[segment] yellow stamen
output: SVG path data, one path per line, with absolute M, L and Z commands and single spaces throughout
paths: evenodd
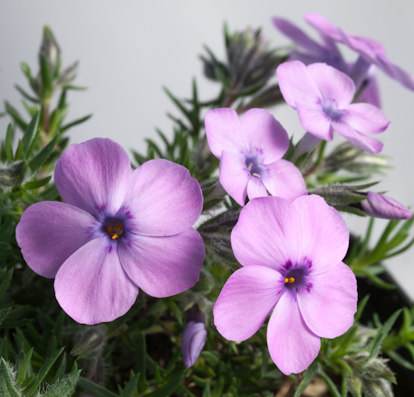
M 251 174 L 256 177 L 260 178 L 260 175 L 256 173 Z
M 108 226 L 108 233 L 111 234 L 113 233 L 113 228 L 110 226 Z
M 285 283 L 292 283 L 296 280 L 292 277 L 288 278 L 285 278 Z
M 120 223 L 119 223 L 115 225 L 115 228 L 118 229 L 123 230 L 122 224 Z
M 248 170 L 251 171 L 253 164 L 254 163 L 250 163 L 248 166 Z
M 113 240 L 119 237 L 117 234 L 113 234 L 115 235 L 112 235 L 112 238 Z

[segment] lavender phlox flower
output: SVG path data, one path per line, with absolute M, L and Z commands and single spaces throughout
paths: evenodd
M 367 192 L 367 198 L 360 203 L 364 212 L 368 215 L 374 217 L 386 219 L 395 220 L 410 219 L 412 215 L 411 211 L 403 205 L 394 199 L 385 195 L 377 193 L 371 192 Z
M 290 51 L 289 60 L 297 60 L 307 65 L 315 63 L 325 63 L 347 74 L 350 72 L 350 66 L 345 61 L 334 40 L 325 35 L 322 35 L 323 43 L 319 43 L 310 37 L 298 27 L 286 19 L 279 17 L 273 17 L 272 21 L 276 28 L 286 36 L 290 38 L 298 47 L 300 51 L 294 50 Z
M 323 63 L 317 63 L 307 66 L 298 61 L 285 62 L 277 68 L 277 74 L 281 91 L 287 103 L 293 108 L 297 110 L 303 128 L 309 133 L 320 139 L 328 141 L 333 140 L 333 129 L 352 143 L 370 153 L 378 153 L 382 150 L 383 144 L 375 139 L 366 136 L 361 133 L 376 134 L 384 132 L 390 123 L 381 110 L 368 103 L 357 103 L 351 104 L 355 93 L 355 86 L 351 78 L 334 68 Z
M 258 198 L 251 201 L 242 209 L 239 220 L 231 233 L 231 242 L 235 257 L 243 267 L 235 271 L 226 282 L 219 296 L 213 311 L 215 325 L 224 338 L 234 341 L 244 341 L 256 333 L 272 311 L 267 329 L 267 343 L 271 358 L 280 370 L 287 375 L 304 371 L 317 356 L 321 345 L 320 338 L 334 338 L 344 333 L 352 326 L 357 306 L 357 285 L 354 273 L 342 260 L 346 254 L 349 242 L 349 233 L 343 218 L 318 195 L 301 196 L 292 203 L 277 197 Z
M 201 213 L 203 200 L 199 184 L 184 167 L 166 160 L 150 160 L 131 172 L 129 157 L 121 146 L 109 139 L 96 138 L 83 143 L 70 145 L 57 163 L 54 177 L 57 189 L 65 202 L 39 202 L 26 209 L 16 230 L 16 237 L 24 258 L 31 269 L 42 276 L 55 279 L 54 286 L 57 300 L 66 313 L 79 323 L 92 324 L 111 321 L 126 313 L 135 302 L 139 288 L 154 297 L 165 297 L 179 293 L 193 286 L 198 280 L 205 254 L 203 242 L 199 234 L 192 226 Z
M 189 368 L 194 365 L 202 350 L 204 346 L 207 335 L 205 324 L 205 318 L 203 313 L 193 307 L 189 311 L 187 318 L 187 323 L 184 328 L 182 336 L 181 348 L 182 350 L 183 360 L 185 367 Z
M 354 73 L 363 75 L 363 69 L 367 70 L 371 64 L 374 64 L 392 78 L 400 82 L 405 87 L 414 91 L 414 80 L 411 75 L 390 61 L 386 55 L 384 47 L 378 42 L 374 40 L 360 36 L 357 36 L 344 31 L 334 25 L 321 15 L 314 13 L 309 13 L 305 15 L 306 21 L 315 28 L 323 35 L 335 41 L 343 44 L 360 54 L 360 59 L 354 64 L 359 71 Z
M 267 111 L 263 109 L 252 109 L 246 112 L 240 121 L 235 110 L 228 108 L 209 110 L 205 118 L 206 133 L 209 145 L 213 155 L 220 159 L 220 168 L 219 179 L 222 186 L 235 201 L 243 207 L 247 194 L 250 200 L 256 197 L 268 196 L 268 191 L 271 195 L 279 196 L 291 201 L 297 197 L 306 194 L 306 188 L 304 180 L 300 172 L 295 165 L 288 161 L 282 159 L 289 146 L 289 139 L 285 130 L 277 120 Z

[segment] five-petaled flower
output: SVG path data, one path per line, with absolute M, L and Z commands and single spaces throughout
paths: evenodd
M 225 283 L 214 308 L 214 322 L 219 332 L 228 340 L 243 341 L 249 338 L 258 330 L 273 309 L 267 329 L 268 348 L 273 361 L 284 374 L 298 373 L 306 369 L 316 357 L 320 349 L 320 337 L 334 338 L 346 332 L 353 324 L 357 303 L 357 285 L 354 273 L 342 260 L 346 254 L 349 242 L 349 232 L 341 216 L 320 197 L 312 195 L 298 198 L 292 203 L 277 197 L 258 198 L 251 201 L 242 209 L 239 220 L 231 233 L 231 243 L 235 256 L 243 267 L 235 271 Z
M 357 36 L 342 30 L 334 25 L 321 15 L 314 13 L 309 13 L 305 15 L 306 21 L 320 32 L 322 36 L 343 44 L 347 46 L 351 49 L 357 52 L 360 56 L 354 68 L 359 70 L 362 75 L 367 71 L 372 64 L 375 65 L 389 76 L 399 82 L 405 87 L 414 91 L 414 80 L 412 76 L 404 70 L 390 61 L 386 55 L 384 47 L 378 42 L 374 40 L 360 36 Z
M 377 140 L 366 136 L 360 133 L 376 134 L 385 131 L 389 124 L 388 120 L 381 110 L 368 103 L 357 103 L 351 104 L 355 94 L 355 86 L 351 78 L 334 68 L 323 63 L 317 63 L 307 66 L 297 60 L 280 65 L 277 70 L 277 74 L 281 91 L 287 103 L 293 108 L 297 110 L 303 128 L 308 132 L 318 138 L 328 141 L 333 140 L 333 129 L 352 143 L 370 153 L 378 153 L 382 150 L 383 144 Z
M 164 160 L 152 160 L 145 163 L 132 172 L 128 155 L 121 146 L 109 139 L 96 138 L 81 144 L 71 145 L 57 162 L 55 173 L 55 184 L 65 202 L 42 202 L 32 205 L 24 212 L 16 230 L 16 238 L 27 264 L 37 273 L 45 277 L 56 279 L 54 285 L 57 300 L 66 313 L 79 323 L 92 324 L 111 321 L 127 312 L 136 300 L 139 288 L 154 297 L 165 297 L 179 293 L 193 286 L 198 280 L 205 254 L 203 242 L 199 234 L 192 226 L 202 211 L 202 193 L 198 183 L 183 166 Z
M 281 158 L 289 148 L 289 139 L 285 130 L 275 118 L 267 111 L 263 109 L 252 109 L 246 112 L 241 121 L 235 111 L 229 108 L 209 110 L 205 118 L 206 133 L 209 145 L 213 155 L 220 159 L 220 171 L 219 175 L 220 183 L 230 196 L 241 206 L 245 204 L 246 192 L 250 200 L 254 198 L 268 196 L 268 191 L 271 195 L 282 197 L 290 201 L 306 193 L 306 188 L 304 180 L 298 168 L 292 163 Z

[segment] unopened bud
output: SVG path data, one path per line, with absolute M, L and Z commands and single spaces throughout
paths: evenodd
M 78 61 L 75 62 L 75 63 L 65 69 L 61 74 L 57 82 L 57 86 L 69 84 L 71 82 L 76 78 L 76 74 L 78 65 Z
M 95 326 L 90 326 L 84 327 L 81 331 L 76 334 L 75 339 L 76 343 L 71 352 L 71 354 L 77 356 L 82 359 L 88 359 L 100 356 L 106 343 L 106 326 L 102 324 Z
M 51 73 L 54 75 L 60 64 L 60 49 L 56 41 L 52 32 L 48 26 L 45 26 L 43 32 L 43 38 L 40 50 L 40 57 L 42 53 L 45 56 Z
M 379 218 L 385 219 L 396 220 L 409 219 L 413 216 L 410 210 L 400 203 L 392 198 L 385 195 L 372 192 L 367 192 L 367 198 L 360 203 L 363 211 L 368 215 Z
M 195 305 L 189 311 L 187 317 L 187 323 L 183 330 L 181 347 L 182 351 L 184 365 L 188 368 L 194 365 L 202 350 L 204 346 L 207 335 L 207 332 L 205 326 L 205 321 L 203 313 L 201 313 Z
M 0 169 L 0 192 L 7 188 L 10 188 L 20 186 L 23 182 L 25 178 L 27 170 L 27 163 L 24 161 L 20 161 L 15 163 L 8 168 Z

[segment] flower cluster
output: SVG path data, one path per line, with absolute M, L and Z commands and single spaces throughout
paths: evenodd
M 347 332 L 353 324 L 358 300 L 356 277 L 351 267 L 343 262 L 349 246 L 349 232 L 343 219 L 336 209 L 387 219 L 408 219 L 413 215 L 407 208 L 391 198 L 371 191 L 363 192 L 351 185 L 327 185 L 313 189 L 299 159 L 305 153 L 311 158 L 315 147 L 323 141 L 333 141 L 333 130 L 347 139 L 346 154 L 350 145 L 367 156 L 379 153 L 384 144 L 364 134 L 380 134 L 388 128 L 389 121 L 381 109 L 374 68 L 378 68 L 414 91 L 414 80 L 386 57 L 383 47 L 375 41 L 352 35 L 339 29 L 318 14 L 308 14 L 305 19 L 319 31 L 324 44 L 317 43 L 286 19 L 273 18 L 275 26 L 296 43 L 300 49 L 291 52 L 289 61 L 279 64 L 283 58 L 259 50 L 264 44 L 256 31 L 253 46 L 248 43 L 249 32 L 234 37 L 228 47 L 232 63 L 243 72 L 245 63 L 237 64 L 237 50 L 243 50 L 243 62 L 271 57 L 261 70 L 267 71 L 259 78 L 248 74 L 239 88 L 233 75 L 226 76 L 233 84 L 220 108 L 209 109 L 205 117 L 205 135 L 201 144 L 219 160 L 219 180 L 206 180 L 183 166 L 164 158 L 146 159 L 132 172 L 129 158 L 125 150 L 112 140 L 96 138 L 78 145 L 70 145 L 57 162 L 54 180 L 62 201 L 40 201 L 26 208 L 16 229 L 16 240 L 29 267 L 39 275 L 54 279 L 56 299 L 65 312 L 78 323 L 93 324 L 112 321 L 123 315 L 134 305 L 140 289 L 152 297 L 165 298 L 185 291 L 197 284 L 204 262 L 206 248 L 215 243 L 238 267 L 227 280 L 215 303 L 205 304 L 207 292 L 196 294 L 201 282 L 187 295 L 194 299 L 184 306 L 189 310 L 186 324 L 182 330 L 181 346 L 184 366 L 189 368 L 195 364 L 205 344 L 208 333 L 208 316 L 201 312 L 207 307 L 211 308 L 217 330 L 226 339 L 240 342 L 252 337 L 270 316 L 267 327 L 267 342 L 270 356 L 281 372 L 287 375 L 304 371 L 319 354 L 322 338 L 335 338 Z M 267 110 L 240 105 L 236 110 L 225 107 L 249 93 L 245 88 L 260 90 L 267 81 L 270 71 L 277 76 L 280 97 L 296 111 L 306 134 L 295 148 L 284 128 Z M 203 211 L 203 192 L 208 202 L 227 193 L 235 202 L 228 200 L 223 222 L 216 219 L 199 232 L 192 227 Z M 346 63 L 336 43 L 344 44 L 360 55 L 353 64 Z M 199 124 L 194 93 L 194 113 L 185 113 L 198 131 L 191 136 L 197 144 Z M 212 58 L 204 64 L 214 78 L 222 66 Z M 167 148 L 174 158 L 174 146 L 181 138 Z M 178 306 L 171 304 L 178 320 Z M 11 178 L 12 167 L 4 177 Z M 210 189 L 201 189 L 199 181 Z

